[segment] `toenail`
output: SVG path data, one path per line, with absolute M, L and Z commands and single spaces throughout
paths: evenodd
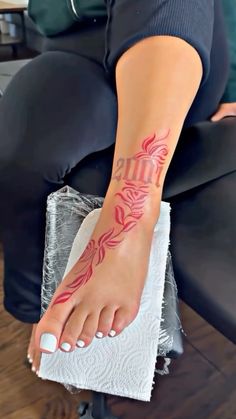
M 114 337 L 116 335 L 116 331 L 115 330 L 111 330 L 109 333 L 110 338 L 111 337 Z
M 27 356 L 29 364 L 30 363 L 34 362 L 33 361 L 29 353 Z
M 78 340 L 77 342 L 77 346 L 79 346 L 81 348 L 85 346 L 85 342 L 82 340 Z
M 36 369 L 33 365 L 32 367 L 32 371 L 35 372 L 36 372 Z
M 45 333 L 41 335 L 40 344 L 40 348 L 41 350 L 45 350 L 52 353 L 55 352 L 57 345 L 57 338 L 53 334 L 47 333 Z
M 68 343 L 66 342 L 64 342 L 60 345 L 61 349 L 62 349 L 67 352 L 69 352 L 70 351 L 72 346 Z
M 104 336 L 102 332 L 97 332 L 96 335 L 97 338 L 103 338 L 103 336 Z

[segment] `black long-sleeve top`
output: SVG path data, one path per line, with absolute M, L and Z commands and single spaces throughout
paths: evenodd
M 203 66 L 203 74 L 202 83 L 207 79 L 210 69 L 210 59 L 213 37 L 213 29 L 215 20 L 223 18 L 219 14 L 219 8 L 215 8 L 215 3 L 219 3 L 220 0 L 107 0 L 109 18 L 107 29 L 107 52 L 106 61 L 107 65 L 114 65 L 119 57 L 126 49 L 138 41 L 148 36 L 159 35 L 167 35 L 180 37 L 185 40 L 197 50 L 201 58 Z M 218 25 L 221 32 L 222 20 Z

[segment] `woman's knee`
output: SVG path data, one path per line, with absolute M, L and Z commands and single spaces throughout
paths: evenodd
M 117 108 L 115 95 L 106 78 L 105 73 L 101 66 L 75 54 L 60 52 L 48 52 L 36 58 L 20 70 L 12 80 L 0 102 L 0 166 L 13 165 L 17 162 L 18 166 L 30 172 L 36 172 L 44 174 L 46 178 L 58 180 L 87 155 L 98 150 L 109 146 L 114 142 L 116 126 L 116 116 Z
M 57 148 L 57 129 L 59 132 L 62 119 L 63 107 L 63 99 L 60 92 L 60 82 L 54 81 L 62 71 L 62 62 L 65 58 L 63 53 L 48 53 L 41 55 L 22 68 L 13 78 L 5 92 L 3 97 L 0 102 L 0 171 L 3 173 L 7 172 L 17 177 L 27 179 L 34 177 L 36 173 L 40 176 L 51 177 L 55 174 L 56 178 L 62 174 L 61 168 L 61 164 L 64 157 L 59 157 L 57 151 L 60 147 L 60 143 Z M 59 114 L 58 103 L 61 103 L 61 116 Z M 58 123 L 56 123 L 55 113 L 58 113 Z

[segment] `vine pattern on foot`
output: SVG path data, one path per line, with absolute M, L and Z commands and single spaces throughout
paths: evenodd
M 163 134 L 158 137 L 154 134 L 143 141 L 142 146 L 142 150 L 134 155 L 130 158 L 119 158 L 116 163 L 116 168 L 113 175 L 111 179 L 113 180 L 120 181 L 121 179 L 125 180 L 134 181 L 139 181 L 145 184 L 154 183 L 157 187 L 161 186 L 159 184 L 160 178 L 164 164 L 168 155 L 169 151 L 166 141 L 170 133 L 170 130 L 165 130 L 164 134 Z
M 131 181 L 125 180 L 125 185 L 120 192 L 115 193 L 115 196 L 119 197 L 121 202 L 115 206 L 115 215 L 116 227 L 120 226 L 119 231 L 113 227 L 101 235 L 96 243 L 94 239 L 90 240 L 80 258 L 79 261 L 82 266 L 80 270 L 76 272 L 76 278 L 66 286 L 67 290 L 61 293 L 53 302 L 52 306 L 68 301 L 71 296 L 81 287 L 87 283 L 93 274 L 93 267 L 101 264 L 105 257 L 106 249 L 113 249 L 119 245 L 124 239 L 124 234 L 130 231 L 136 226 L 138 221 L 144 214 L 144 205 L 149 193 L 149 185 L 140 178 L 141 184 L 137 184 L 137 179 Z M 169 134 L 169 130 L 164 135 L 157 138 L 155 134 L 145 139 L 142 144 L 142 150 L 134 155 L 135 161 L 140 160 L 151 162 L 157 176 L 154 180 L 156 185 L 159 186 L 159 182 L 160 174 L 168 154 L 168 148 L 165 142 L 164 142 Z M 141 169 L 141 175 L 145 178 L 144 169 L 151 169 L 145 164 Z M 125 171 L 127 179 L 127 168 L 130 169 L 130 159 L 127 159 L 128 163 Z M 135 170 L 135 177 L 137 174 L 137 164 Z M 152 182 L 153 180 L 153 171 L 151 171 Z

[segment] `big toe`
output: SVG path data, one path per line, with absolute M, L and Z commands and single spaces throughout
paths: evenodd
M 68 318 L 73 309 L 72 302 L 69 301 L 65 303 L 52 306 L 50 305 L 46 312 L 41 319 L 37 326 L 35 334 L 35 346 L 37 351 L 48 353 L 54 353 L 58 348 L 59 343 L 62 332 Z

